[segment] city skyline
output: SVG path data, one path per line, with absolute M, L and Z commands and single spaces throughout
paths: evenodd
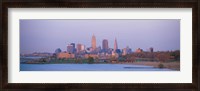
M 145 50 L 152 47 L 157 51 L 180 50 L 180 20 L 20 20 L 20 53 L 45 52 L 54 52 L 56 48 L 60 48 L 64 51 L 67 51 L 67 45 L 72 44 L 70 43 L 75 43 L 75 45 L 79 44 L 83 44 L 86 48 L 91 47 L 95 48 L 101 46 L 102 50 L 106 46 L 113 49 L 122 49 L 128 46 L 134 51 L 138 48 Z M 79 31 L 73 27 L 83 27 Z M 147 27 L 145 28 L 141 26 L 142 22 Z M 65 34 L 61 32 L 65 32 L 70 35 L 63 36 Z M 106 30 L 100 31 L 101 27 Z M 91 29 L 94 27 L 98 28 L 95 30 Z M 148 30 L 151 32 L 146 33 L 143 31 L 147 31 Z M 74 24 L 78 26 L 70 27 Z M 37 40 L 39 36 L 42 40 Z M 103 46 L 103 41 L 105 42 L 105 46 Z M 84 32 L 80 33 L 82 29 Z M 90 24 L 92 27 L 88 27 Z M 138 25 L 140 25 L 140 30 Z M 91 30 L 88 32 L 85 31 Z M 87 22 L 88 24 L 84 24 Z M 92 35 L 92 42 L 91 40 Z M 92 25 L 97 25 L 93 26 Z

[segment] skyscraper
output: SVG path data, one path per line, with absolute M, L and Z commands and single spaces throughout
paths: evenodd
M 74 54 L 76 50 L 75 46 L 75 43 L 73 43 L 69 44 L 73 46 L 73 52 Z
M 92 49 L 95 50 L 96 48 L 96 38 L 93 34 L 92 39 Z
M 77 48 L 76 46 L 77 50 L 77 52 L 78 54 L 81 50 L 82 44 L 77 44 Z
M 81 51 L 85 50 L 85 45 L 81 45 Z
M 102 42 L 102 46 L 104 51 L 108 50 L 109 46 L 108 48 L 108 40 L 106 39 L 105 38 Z
M 77 53 L 78 53 L 85 50 L 85 45 L 81 44 L 77 44 Z
M 117 41 L 115 37 L 114 47 L 114 51 L 116 51 L 118 48 Z
M 67 44 L 67 52 L 70 53 L 74 53 L 74 50 L 73 45 L 69 44 L 68 46 Z

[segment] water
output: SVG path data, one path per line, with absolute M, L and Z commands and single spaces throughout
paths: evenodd
M 20 71 L 172 71 L 174 70 L 166 69 L 155 68 L 152 66 L 136 65 L 129 64 L 131 65 L 125 64 L 20 64 Z

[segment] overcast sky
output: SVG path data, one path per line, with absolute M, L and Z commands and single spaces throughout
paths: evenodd
M 118 48 L 120 49 L 124 48 L 128 45 L 134 52 L 137 48 L 141 48 L 145 51 L 151 47 L 153 47 L 155 51 L 179 50 L 180 50 L 180 20 L 168 19 L 170 20 L 101 20 L 92 20 L 94 19 L 88 20 L 33 20 L 27 19 L 25 20 L 20 20 L 20 53 L 44 52 L 49 52 L 53 53 L 57 48 L 61 48 L 62 51 L 66 51 L 67 44 L 73 43 L 77 44 L 78 43 L 84 44 L 87 47 L 91 47 L 91 40 L 93 33 L 96 37 L 97 41 L 97 46 L 102 46 L 102 39 L 108 39 L 108 43 L 110 48 L 114 48 L 114 40 L 116 37 L 118 44 Z

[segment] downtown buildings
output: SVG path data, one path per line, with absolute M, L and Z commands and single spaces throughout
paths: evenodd
M 57 53 L 57 57 L 60 58 L 86 58 L 91 57 L 101 59 L 107 59 L 113 57 L 117 58 L 121 55 L 126 55 L 131 53 L 132 52 L 130 48 L 128 47 L 122 49 L 118 49 L 117 39 L 115 37 L 114 44 L 113 48 L 110 48 L 109 45 L 109 41 L 107 39 L 103 39 L 102 42 L 102 47 L 100 46 L 97 47 L 97 44 L 95 35 L 92 35 L 91 43 L 91 47 L 87 47 L 83 44 L 77 43 L 79 44 L 71 43 L 67 45 L 67 49 L 66 51 Z
M 96 48 L 96 38 L 93 34 L 91 44 L 93 45 L 91 45 L 93 50 L 97 49 Z
M 105 52 L 106 51 L 109 49 L 108 43 L 108 40 L 106 39 L 105 38 L 102 42 L 102 48 Z

